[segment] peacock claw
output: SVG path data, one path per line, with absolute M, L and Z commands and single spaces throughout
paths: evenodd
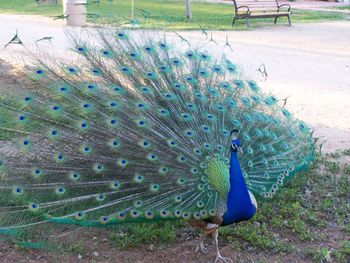
M 207 249 L 206 246 L 205 246 L 203 241 L 201 241 L 199 245 L 198 244 L 195 250 L 195 252 L 198 252 L 199 248 L 203 253 L 207 253 Z
M 222 256 L 218 253 L 214 262 L 215 263 L 221 262 L 226 263 L 233 263 L 233 260 L 229 258 L 225 257 Z

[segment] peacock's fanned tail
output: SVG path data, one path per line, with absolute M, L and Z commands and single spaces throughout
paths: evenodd
M 90 226 L 103 226 L 115 223 L 174 219 L 207 218 L 222 212 L 225 198 L 229 188 L 228 177 L 230 134 L 231 129 L 238 129 L 243 148 L 240 161 L 249 190 L 263 198 L 271 198 L 281 186 L 299 170 L 306 168 L 313 157 L 313 143 L 309 129 L 304 123 L 297 120 L 271 95 L 264 95 L 254 81 L 240 79 L 235 64 L 224 57 L 218 60 L 210 56 L 207 52 L 192 48 L 182 51 L 173 47 L 164 38 L 135 40 L 129 32 L 117 31 L 98 31 L 91 41 L 84 41 L 74 38 L 74 53 L 83 58 L 78 64 L 63 64 L 40 60 L 30 74 L 33 86 L 6 90 L 0 97 L 0 132 L 2 136 L 0 158 L 0 233 L 16 235 L 16 231 L 53 222 Z

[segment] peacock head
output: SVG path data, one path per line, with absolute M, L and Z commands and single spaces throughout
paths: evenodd
M 231 132 L 231 141 L 232 139 L 231 147 L 231 151 L 236 152 L 240 151 L 238 152 L 242 153 L 242 150 L 240 140 L 238 138 L 238 131 L 237 129 L 233 129 Z

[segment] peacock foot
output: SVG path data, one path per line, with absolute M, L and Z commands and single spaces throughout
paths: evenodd
M 221 255 L 222 254 L 218 253 L 214 262 L 215 263 L 223 262 L 224 263 L 233 263 L 233 260 L 229 258 L 221 256 Z
M 201 241 L 199 245 L 196 246 L 195 252 L 198 252 L 199 248 L 203 253 L 207 253 L 207 249 L 206 246 L 205 246 L 203 241 Z

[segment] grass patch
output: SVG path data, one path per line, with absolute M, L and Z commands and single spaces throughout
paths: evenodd
M 350 10 L 350 5 L 348 5 L 344 6 L 334 7 L 334 9 L 345 10 Z
M 232 22 L 233 9 L 232 5 L 222 4 L 214 4 L 199 2 L 192 2 L 193 21 L 188 21 L 184 14 L 186 14 L 184 1 L 176 0 L 158 0 L 136 1 L 135 8 L 134 21 L 131 22 L 131 4 L 130 0 L 121 0 L 115 1 L 101 0 L 99 4 L 88 4 L 88 18 L 90 22 L 102 24 L 113 24 L 117 23 L 125 26 L 136 25 L 140 28 L 155 29 L 180 30 L 198 30 L 200 25 L 204 28 L 208 29 L 227 30 L 232 30 L 231 24 Z M 61 3 L 55 6 L 41 5 L 35 4 L 33 0 L 13 0 L 11 1 L 0 1 L 0 12 L 5 13 L 35 14 L 49 16 L 59 15 L 63 13 Z M 315 22 L 333 20 L 350 20 L 350 14 L 301 10 L 293 9 L 292 23 L 307 22 Z M 251 29 L 265 25 L 273 26 L 273 18 L 267 19 L 251 19 Z M 234 30 L 246 29 L 245 20 L 237 20 Z M 287 24 L 287 18 L 280 18 L 278 24 Z
M 132 224 L 120 226 L 111 231 L 110 238 L 115 245 L 120 248 L 137 247 L 153 244 L 166 244 L 175 241 L 177 236 L 175 230 L 183 226 L 183 222 L 179 221 L 174 222 L 145 223 L 143 224 Z

